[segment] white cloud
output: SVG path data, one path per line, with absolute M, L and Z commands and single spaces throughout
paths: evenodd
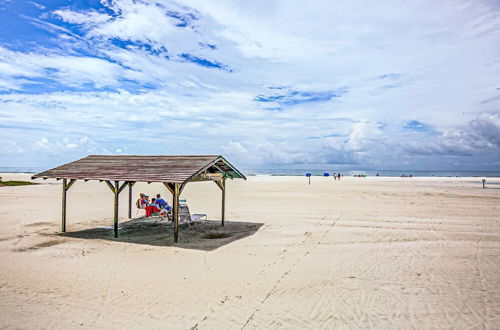
M 0 46 L 0 86 L 4 85 L 5 89 L 9 88 L 21 90 L 24 83 L 37 84 L 41 83 L 38 79 L 51 79 L 72 87 L 78 87 L 90 83 L 96 87 L 117 86 L 119 79 L 128 75 L 127 70 L 118 65 L 99 58 L 78 56 L 68 56 L 53 54 L 23 53 L 16 51 L 12 51 Z
M 0 155 L 7 157 L 13 154 L 24 154 L 25 150 L 14 141 L 8 141 L 0 147 Z
M 352 129 L 351 133 L 348 138 L 346 145 L 348 149 L 355 151 L 364 151 L 367 145 L 373 140 L 378 138 L 382 135 L 382 131 L 380 128 L 380 124 L 374 122 L 370 122 L 362 121 L 352 125 Z
M 444 131 L 442 135 L 430 141 L 413 142 L 407 145 L 406 149 L 412 153 L 432 156 L 437 154 L 440 155 L 463 156 L 475 156 L 479 155 L 483 157 L 483 160 L 494 159 L 500 157 L 500 115 L 484 113 L 479 117 L 460 127 Z
M 92 10 L 84 12 L 73 11 L 66 9 L 61 10 L 55 10 L 53 13 L 58 16 L 63 20 L 68 23 L 81 24 L 89 27 L 107 22 L 112 18 L 109 15 L 96 12 Z
M 30 1 L 29 3 L 33 5 L 38 8 L 38 9 L 43 10 L 46 8 L 45 6 L 36 2 Z

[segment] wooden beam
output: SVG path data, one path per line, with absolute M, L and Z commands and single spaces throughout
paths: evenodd
M 105 182 L 109 187 L 112 191 L 113 193 L 117 192 L 115 190 L 115 188 L 112 183 L 108 180 L 105 180 Z
M 215 181 L 219 180 L 223 177 L 223 173 L 216 172 L 218 173 L 204 173 L 192 178 L 189 182 L 211 181 Z
M 67 184 L 65 189 L 67 190 L 65 191 L 69 190 L 69 189 L 76 181 L 76 179 L 71 179 L 69 183 Z
M 120 188 L 119 186 L 118 193 L 118 194 L 122 192 L 127 186 L 130 182 L 128 181 L 126 182 L 124 182 Z
M 130 182 L 129 185 L 129 195 L 128 197 L 129 201 L 128 218 L 131 219 L 132 217 L 132 189 L 135 182 Z
M 169 190 L 172 195 L 174 195 L 174 188 L 172 183 L 167 183 L 165 182 L 163 183 L 168 190 Z
M 178 243 L 178 237 L 179 217 L 179 204 L 180 188 L 180 184 L 178 183 L 174 183 L 173 204 L 173 215 L 174 235 L 174 243 Z
M 218 181 L 214 181 L 215 184 L 222 190 L 224 190 L 224 187 L 222 183 L 222 180 Z
M 233 178 L 232 174 L 228 171 L 226 171 L 221 168 L 216 164 L 213 165 L 217 170 L 221 171 L 223 177 L 226 178 L 224 177 L 228 177 L 232 179 L 233 179 Z
M 239 171 L 233 166 L 223 157 L 221 155 L 220 159 L 222 159 L 225 165 L 231 169 L 237 176 L 246 180 L 246 177 Z M 231 175 L 231 179 L 233 178 Z

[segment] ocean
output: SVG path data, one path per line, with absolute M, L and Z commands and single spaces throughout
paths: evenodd
M 331 175 L 334 173 L 340 173 L 345 176 L 363 175 L 370 176 L 375 176 L 377 175 L 387 177 L 400 177 L 404 175 L 411 175 L 417 177 L 496 177 L 500 177 L 500 171 L 443 171 L 435 170 L 436 171 L 413 170 L 337 170 L 329 168 L 325 168 L 324 170 L 292 169 L 243 169 L 242 172 L 246 175 L 262 175 L 285 176 L 305 176 L 306 173 L 310 173 L 314 176 L 323 176 L 325 172 Z
M 412 170 L 337 170 L 328 167 L 321 170 L 316 169 L 310 170 L 306 168 L 300 169 L 242 169 L 241 171 L 248 176 L 262 175 L 279 176 L 305 176 L 306 173 L 310 173 L 314 176 L 322 176 L 326 173 L 332 174 L 340 172 L 344 176 L 364 175 L 369 176 L 375 176 L 377 175 L 387 177 L 399 177 L 403 175 L 411 175 L 417 177 L 500 177 L 500 171 L 444 171 L 434 170 L 435 171 Z M 48 169 L 47 168 L 29 167 L 0 167 L 0 173 L 37 173 Z

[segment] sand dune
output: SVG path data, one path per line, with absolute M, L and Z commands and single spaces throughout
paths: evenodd
M 60 234 L 60 183 L 45 180 L 38 186 L 0 187 L 0 328 L 211 329 L 413 329 L 417 328 L 500 329 L 500 179 L 488 179 L 488 189 L 482 189 L 478 178 L 346 178 L 339 183 L 328 178 L 314 178 L 311 186 L 301 177 L 250 177 L 248 181 L 229 181 L 227 197 L 227 226 L 219 228 L 220 191 L 214 183 L 193 183 L 184 192 L 193 213 L 207 213 L 210 221 L 180 231 L 178 244 L 174 244 L 171 225 L 155 220 L 127 220 L 125 193 L 121 200 L 121 237 L 115 240 L 107 227 L 112 225 L 113 197 L 106 184 L 95 182 L 77 183 L 68 191 L 68 234 Z M 134 192 L 169 194 L 160 185 L 136 184 Z M 30 177 L 22 174 L 2 174 L 3 180 Z M 225 233 L 227 237 L 216 239 L 204 238 L 211 233 Z

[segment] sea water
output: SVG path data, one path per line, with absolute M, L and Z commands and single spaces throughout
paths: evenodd
M 370 176 L 375 176 L 377 175 L 387 177 L 399 177 L 404 175 L 408 176 L 411 175 L 417 177 L 500 177 L 500 171 L 447 171 L 433 170 L 435 171 L 423 170 L 343 170 L 327 167 L 323 169 L 319 169 L 315 168 L 310 170 L 306 168 L 298 169 L 286 169 L 282 168 L 278 169 L 274 169 L 270 168 L 266 169 L 240 169 L 242 173 L 248 176 L 260 175 L 283 176 L 305 176 L 306 173 L 310 173 L 314 176 L 323 176 L 325 172 L 332 176 L 334 173 L 340 173 L 345 176 L 363 175 Z M 0 167 L 0 173 L 38 173 L 46 170 L 49 168 L 29 167 Z
M 345 176 L 363 175 L 370 176 L 375 176 L 377 175 L 387 177 L 413 176 L 418 177 L 496 177 L 500 177 L 500 171 L 444 171 L 434 170 L 436 171 L 422 170 L 338 170 L 330 168 L 326 168 L 321 170 L 316 169 L 312 170 L 305 169 L 242 169 L 243 174 L 251 176 L 254 175 L 291 176 L 305 176 L 306 173 L 310 173 L 314 176 L 323 176 L 325 172 L 332 176 L 335 173 L 340 173 Z

